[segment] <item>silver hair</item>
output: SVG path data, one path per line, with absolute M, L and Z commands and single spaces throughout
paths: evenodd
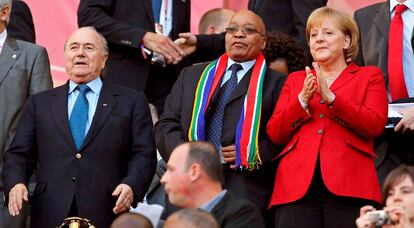
M 103 55 L 108 55 L 109 51 L 108 44 L 106 40 L 103 35 L 96 30 L 93 26 L 85 26 L 78 29 L 84 28 L 89 29 L 96 33 L 98 35 L 100 42 L 100 47 Z M 67 45 L 68 39 L 67 39 L 64 44 L 64 51 L 66 51 L 66 47 Z M 3 0 L 0 0 L 1 1 Z
M 9 7 L 9 14 L 7 18 L 6 17 L 5 25 L 7 26 L 9 22 L 10 18 L 10 14 L 12 6 L 12 0 L 0 0 L 0 10 L 1 10 L 7 6 Z

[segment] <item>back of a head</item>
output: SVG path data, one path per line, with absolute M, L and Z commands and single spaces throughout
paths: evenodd
M 287 34 L 277 31 L 272 32 L 266 32 L 266 47 L 263 53 L 267 62 L 270 63 L 275 60 L 280 59 L 285 59 L 286 61 L 289 73 L 295 71 L 302 70 L 306 67 L 305 58 L 305 52 L 299 41 L 292 37 Z
M 125 213 L 118 217 L 114 220 L 111 226 L 111 228 L 132 228 L 130 227 L 139 228 L 153 228 L 152 224 L 148 218 L 140 214 L 134 213 Z
M 210 34 L 213 32 L 209 31 L 209 26 L 213 26 L 215 29 L 214 33 L 218 34 L 219 33 L 224 32 L 229 22 L 231 17 L 233 16 L 235 12 L 231 10 L 222 8 L 214 8 L 204 13 L 200 20 L 199 25 L 199 34 Z
M 223 176 L 222 165 L 214 147 L 212 144 L 205 142 L 188 142 L 189 146 L 189 150 L 186 162 L 188 167 L 195 163 L 201 164 L 200 165 L 205 174 L 213 181 L 220 183 L 222 183 Z
M 170 216 L 167 219 L 164 225 L 164 228 L 179 228 L 183 227 L 188 228 L 217 228 L 219 227 L 218 223 L 214 217 L 210 214 L 208 212 L 193 208 L 186 208 L 188 209 L 183 209 L 178 211 L 174 213 Z

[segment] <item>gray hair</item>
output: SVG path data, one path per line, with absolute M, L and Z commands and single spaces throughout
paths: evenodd
M 7 26 L 9 22 L 10 18 L 10 16 L 12 5 L 12 0 L 0 0 L 0 10 L 1 10 L 7 6 L 9 7 L 9 14 L 5 22 L 6 27 Z
M 94 32 L 98 35 L 100 42 L 100 47 L 103 54 L 104 55 L 108 55 L 109 51 L 108 44 L 106 40 L 103 35 L 96 30 L 93 26 L 85 26 L 85 27 L 78 28 L 80 29 L 83 28 L 88 29 Z M 68 39 L 67 39 L 64 44 L 64 51 L 66 51 L 66 47 L 67 45 Z M 3 0 L 0 0 L 1 1 Z

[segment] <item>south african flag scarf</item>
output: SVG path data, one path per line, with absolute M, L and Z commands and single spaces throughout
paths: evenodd
M 236 159 L 235 163 L 236 169 L 247 169 L 249 170 L 258 169 L 262 163 L 260 158 L 258 140 L 262 103 L 262 95 L 263 83 L 266 71 L 266 65 L 264 57 L 261 52 L 256 60 L 252 73 L 239 120 L 236 129 L 236 137 L 235 141 L 236 151 Z M 219 85 L 224 74 L 229 56 L 225 54 L 218 59 L 209 64 L 204 70 L 199 80 L 195 95 L 192 117 L 188 135 L 189 141 L 201 141 L 205 140 L 205 112 L 211 100 L 212 95 Z

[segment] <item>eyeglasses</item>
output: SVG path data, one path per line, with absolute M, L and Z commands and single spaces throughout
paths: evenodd
M 259 34 L 262 36 L 264 36 L 265 35 L 259 32 L 259 31 L 252 27 L 248 26 L 238 27 L 240 26 L 230 26 L 225 29 L 227 34 L 233 35 L 239 31 L 239 27 L 240 28 L 242 33 L 246 35 L 250 35 L 258 33 Z

